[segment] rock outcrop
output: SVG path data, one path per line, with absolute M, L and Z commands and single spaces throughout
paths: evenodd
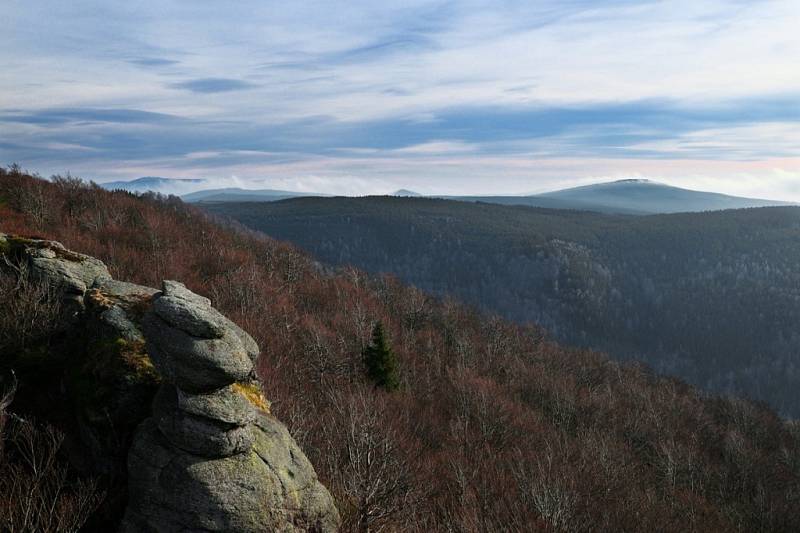
M 339 520 L 332 498 L 318 481 L 312 467 L 282 425 L 269 414 L 269 407 L 255 378 L 253 368 L 259 349 L 251 337 L 213 308 L 209 300 L 193 293 L 180 283 L 165 280 L 161 292 L 153 297 L 152 306 L 142 319 L 146 348 L 163 380 L 153 404 L 153 417 L 144 422 L 137 433 L 129 457 L 129 504 L 123 527 L 127 531 L 336 531 Z
M 0 235 L 0 252 L 25 270 L 36 281 L 52 287 L 65 304 L 64 328 L 77 328 L 85 338 L 85 353 L 66 374 L 65 383 L 75 402 L 79 427 L 75 457 L 86 469 L 114 478 L 127 458 L 127 509 L 120 529 L 125 532 L 220 531 L 301 531 L 320 532 L 337 531 L 340 519 L 332 498 L 317 478 L 313 467 L 285 428 L 271 413 L 253 369 L 260 349 L 248 334 L 213 308 L 210 301 L 174 281 L 164 281 L 161 291 L 112 279 L 107 267 L 96 259 L 69 251 L 56 242 Z M 111 436 L 131 444 L 115 450 L 107 443 Z M 124 503 L 124 490 L 115 498 Z
M 45 284 L 61 295 L 67 323 L 73 321 L 84 308 L 84 296 L 88 289 L 99 283 L 112 279 L 107 267 L 98 259 L 68 250 L 58 242 L 24 238 L 0 234 L 0 252 L 15 256 L 33 281 Z

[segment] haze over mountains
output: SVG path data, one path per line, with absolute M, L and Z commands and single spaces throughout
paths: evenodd
M 182 195 L 183 200 L 189 202 L 227 202 L 250 201 L 276 201 L 291 198 L 309 196 L 330 196 L 325 194 L 307 193 L 269 189 L 245 189 L 233 188 L 206 189 Z
M 558 209 L 568 209 L 623 214 L 647 214 L 706 211 L 784 205 L 791 205 L 786 202 L 733 196 L 710 192 L 697 191 L 675 187 L 645 179 L 623 179 L 532 195 L 429 196 L 453 200 L 490 203 L 505 205 L 522 205 Z M 310 196 L 332 196 L 327 194 L 267 189 L 247 189 L 235 187 L 203 189 L 202 184 L 210 182 L 201 179 L 185 180 L 176 180 L 148 177 L 126 182 L 112 182 L 101 185 L 109 189 L 122 189 L 137 193 L 151 190 L 155 192 L 180 194 L 186 202 L 212 202 L 277 201 L 290 198 Z M 400 188 L 391 195 L 401 197 L 423 197 L 420 193 Z M 188 187 L 198 190 L 185 192 Z
M 127 181 L 116 181 L 101 183 L 100 185 L 109 190 L 126 190 L 130 192 L 142 193 L 150 191 L 166 194 L 180 194 L 200 187 L 207 181 L 203 179 L 193 179 L 171 178 L 149 176 Z

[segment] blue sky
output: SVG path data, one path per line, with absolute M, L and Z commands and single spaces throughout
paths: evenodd
M 636 1 L 632 0 L 347 2 L 193 1 L 144 0 L 134 2 L 5 0 L 0 10 L 0 160 L 46 174 L 68 172 L 101 182 L 150 175 L 206 178 L 215 186 L 263 187 L 348 194 L 385 193 L 402 187 L 435 194 L 536 192 L 609 179 L 643 177 L 692 188 L 779 199 L 800 200 L 800 3 L 796 0 L 759 1 Z

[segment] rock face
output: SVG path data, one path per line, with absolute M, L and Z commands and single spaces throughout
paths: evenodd
M 73 322 L 84 308 L 84 293 L 97 283 L 112 279 L 108 270 L 102 262 L 92 257 L 70 251 L 58 242 L 23 238 L 0 234 L 0 252 L 14 255 L 22 260 L 22 265 L 34 281 L 45 284 L 62 295 L 66 322 Z
M 340 519 L 331 496 L 319 482 L 312 467 L 282 424 L 269 414 L 269 409 L 254 378 L 253 366 L 259 350 L 252 338 L 213 308 L 208 300 L 193 293 L 177 282 L 165 281 L 161 292 L 153 297 L 152 305 L 141 321 L 148 352 L 163 381 L 153 404 L 153 416 L 140 426 L 129 454 L 129 504 L 122 527 L 124 532 L 211 531 L 310 531 L 319 532 L 336 531 Z
M 253 368 L 260 349 L 248 334 L 212 307 L 210 301 L 174 281 L 163 281 L 162 291 L 113 279 L 100 260 L 68 250 L 58 242 L 0 235 L 0 264 L 49 287 L 63 303 L 63 336 L 73 339 L 71 346 L 80 353 L 64 367 L 61 385 L 77 427 L 67 440 L 68 456 L 77 469 L 110 479 L 104 512 L 92 530 L 112 531 L 123 511 L 122 532 L 233 531 L 336 532 L 340 519 L 332 498 L 319 482 L 314 469 L 283 425 L 269 413 L 269 403 L 264 399 Z

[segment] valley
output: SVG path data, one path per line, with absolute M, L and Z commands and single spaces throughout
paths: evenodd
M 795 325 L 800 323 L 800 208 L 781 207 L 645 216 L 629 216 L 416 198 L 372 197 L 364 198 L 303 198 L 274 203 L 224 203 L 203 205 L 210 212 L 232 218 L 246 226 L 292 242 L 330 265 L 353 265 L 374 273 L 391 273 L 420 288 L 442 296 L 448 295 L 521 323 L 537 322 L 559 341 L 607 352 L 619 358 L 642 361 L 665 374 L 678 376 L 709 391 L 744 395 L 766 402 L 788 416 L 800 416 L 798 359 L 800 336 Z

